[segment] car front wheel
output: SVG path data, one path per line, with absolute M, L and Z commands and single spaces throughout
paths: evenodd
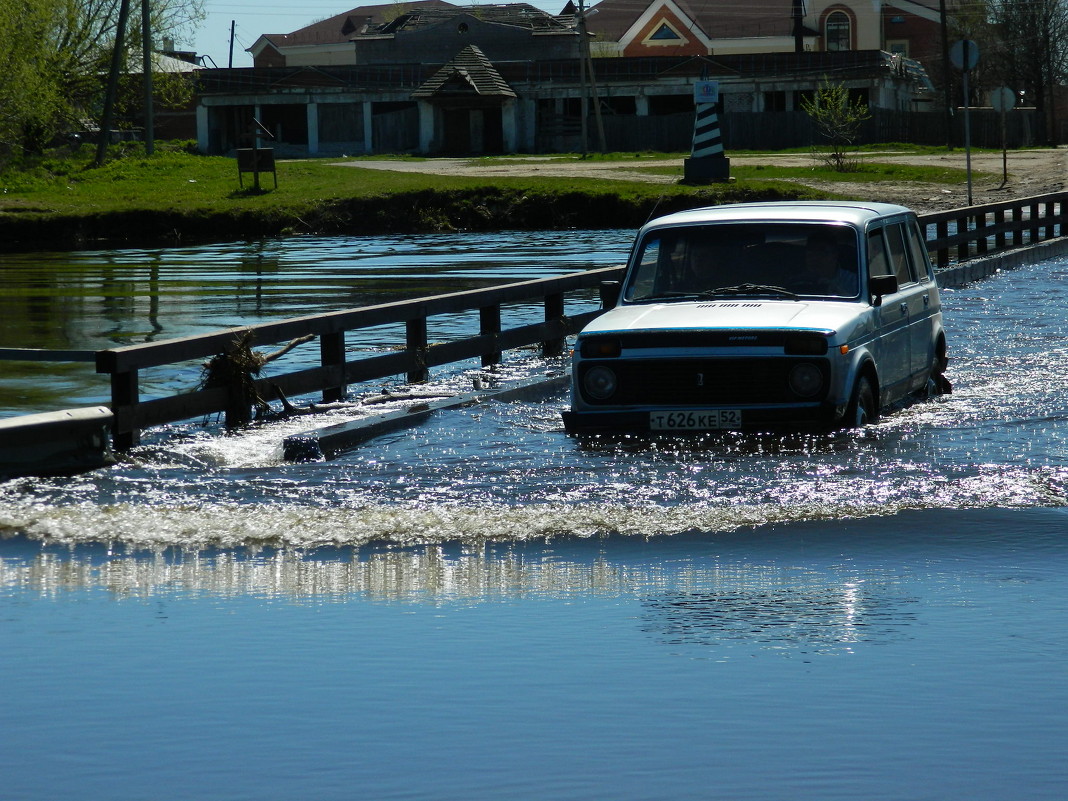
M 869 379 L 865 376 L 861 376 L 856 382 L 845 420 L 845 426 L 851 428 L 860 428 L 870 423 L 877 422 L 879 416 L 873 388 Z

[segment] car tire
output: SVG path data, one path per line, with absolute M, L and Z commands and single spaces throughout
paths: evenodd
M 936 354 L 933 358 L 926 387 L 926 394 L 928 399 L 952 393 L 952 385 L 945 376 L 945 371 L 948 365 L 948 359 L 943 355 Z
M 861 376 L 857 381 L 850 401 L 844 423 L 846 428 L 861 428 L 871 423 L 877 422 L 879 417 L 878 405 L 875 400 L 875 394 L 868 376 Z

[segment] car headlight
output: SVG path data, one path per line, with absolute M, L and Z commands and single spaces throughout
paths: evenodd
M 586 394 L 591 398 L 598 400 L 606 400 L 616 393 L 617 385 L 617 377 L 613 370 L 605 366 L 594 366 L 585 372 L 583 379 L 583 387 Z
M 788 379 L 790 389 L 797 396 L 803 398 L 810 398 L 816 396 L 823 387 L 824 381 L 822 373 L 816 365 L 808 362 L 801 362 L 794 366 L 790 371 Z

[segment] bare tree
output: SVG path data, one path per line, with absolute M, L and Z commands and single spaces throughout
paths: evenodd
M 1065 78 L 1068 61 L 1068 0 L 988 0 L 989 19 L 999 44 L 992 54 L 996 59 L 997 72 L 1003 83 L 1016 91 L 1024 91 L 1025 102 L 1032 104 L 1045 119 L 1048 140 L 1052 143 L 1056 141 L 1056 126 L 1057 112 L 1054 101 L 1054 87 Z

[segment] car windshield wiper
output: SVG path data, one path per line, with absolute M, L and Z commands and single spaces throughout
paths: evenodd
M 772 295 L 793 298 L 798 298 L 797 294 L 782 287 L 769 285 L 745 283 L 737 285 L 717 288 L 698 293 L 702 297 L 730 296 L 747 295 Z
M 697 298 L 702 297 L 707 293 L 692 291 L 665 291 L 654 294 L 648 295 L 632 299 L 636 302 L 642 302 L 672 299 L 672 300 L 688 298 Z

